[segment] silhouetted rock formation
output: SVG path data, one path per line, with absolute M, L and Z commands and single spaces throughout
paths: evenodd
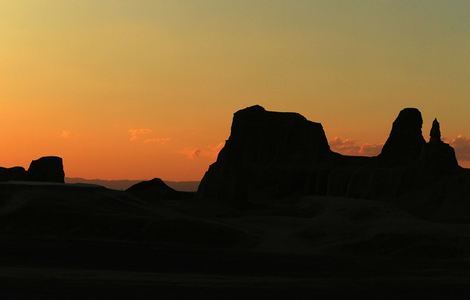
M 418 159 L 425 141 L 422 135 L 422 124 L 423 122 L 421 114 L 419 110 L 415 108 L 404 108 L 399 114 L 393 125 L 390 135 L 383 148 L 379 156 L 379 163 L 386 167 L 408 164 Z
M 187 199 L 193 197 L 194 193 L 190 192 L 183 192 L 177 191 L 168 186 L 164 181 L 159 178 L 155 178 L 149 181 L 145 181 L 135 184 L 125 191 L 142 199 L 150 201 L 159 200 L 178 200 Z
M 441 136 L 440 125 L 436 117 L 433 122 L 432 127 L 430 131 L 430 142 L 441 142 Z
M 211 165 L 201 182 L 198 192 L 202 197 L 220 199 L 242 205 L 262 198 L 303 193 L 311 187 L 312 170 L 319 170 L 326 166 L 333 157 L 321 124 L 312 122 L 297 113 L 283 113 L 266 111 L 262 106 L 252 106 L 235 113 L 231 129 L 231 134 L 215 163 Z
M 448 144 L 442 142 L 441 138 L 440 125 L 436 118 L 433 122 L 432 127 L 430 133 L 430 142 L 425 145 L 424 146 L 421 153 L 420 160 L 425 168 L 429 171 L 436 172 L 450 171 L 454 170 L 458 167 L 458 163 L 456 158 L 454 149 Z
M 28 170 L 28 180 L 32 181 L 53 182 L 64 183 L 64 179 L 65 175 L 63 168 L 63 163 L 62 158 L 53 156 L 43 157 L 37 160 L 32 161 Z
M 24 181 L 28 180 L 28 175 L 26 171 L 23 167 L 15 167 L 11 168 L 0 168 L 0 181 Z
M 64 174 L 62 158 L 50 156 L 51 157 L 43 157 L 37 160 L 32 161 L 27 172 L 23 167 L 4 168 L 0 168 L 0 182 L 5 181 L 28 181 L 49 182 L 64 183 L 65 174 Z
M 448 192 L 447 184 L 442 182 L 449 182 L 455 180 L 463 184 L 455 189 L 465 191 L 466 179 L 455 179 L 461 175 L 454 150 L 451 146 L 442 142 L 439 123 L 435 119 L 431 130 L 429 143 L 424 142 L 421 132 L 421 126 L 422 122 L 421 115 L 417 109 L 404 109 L 394 123 L 392 131 L 383 151 L 377 158 L 377 163 L 373 162 L 375 158 L 370 158 L 368 163 L 356 164 L 344 163 L 358 158 L 344 156 L 340 165 L 332 165 L 328 179 L 328 190 L 327 195 L 371 199 L 381 199 L 394 202 L 401 198 L 408 200 L 401 201 L 400 206 L 407 208 L 412 207 L 415 212 L 426 206 L 436 207 L 439 205 L 434 195 Z M 429 189 L 441 189 L 432 196 L 416 196 L 417 199 L 408 199 L 409 195 L 415 195 Z M 441 198 L 450 198 L 445 195 Z
M 394 123 L 389 137 L 380 155 L 376 157 L 358 157 L 341 155 L 331 151 L 321 124 L 308 121 L 301 115 L 294 113 L 270 112 L 259 106 L 254 106 L 235 112 L 233 120 L 231 134 L 215 163 L 210 166 L 201 182 L 198 192 L 199 197 L 207 199 L 215 199 L 241 207 L 252 204 L 268 204 L 277 199 L 293 201 L 300 196 L 309 194 L 383 200 L 398 203 L 402 207 L 416 211 L 423 207 L 438 207 L 443 203 L 443 199 L 436 200 L 436 194 L 445 199 L 450 197 L 450 193 L 457 193 L 446 187 L 452 185 L 462 196 L 469 194 L 470 176 L 464 174 L 458 166 L 454 151 L 449 145 L 442 142 L 439 123 L 435 119 L 431 132 L 430 142 L 426 143 L 422 135 L 422 116 L 417 108 L 407 108 L 401 111 Z M 425 192 L 427 196 L 419 196 L 415 199 L 409 197 Z

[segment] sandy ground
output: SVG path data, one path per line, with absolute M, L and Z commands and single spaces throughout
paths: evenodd
M 277 206 L 241 212 L 208 203 L 146 202 L 125 193 L 87 185 L 51 185 L 17 183 L 0 185 L 0 299 L 297 299 L 467 299 L 470 294 L 470 225 L 466 224 L 437 223 L 420 219 L 383 202 L 329 197 L 307 197 L 290 207 Z

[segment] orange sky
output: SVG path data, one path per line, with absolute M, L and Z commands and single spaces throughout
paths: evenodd
M 423 113 L 425 138 L 434 117 L 439 117 L 443 134 L 456 148 L 462 164 L 470 166 L 470 120 L 470 84 L 470 1 L 371 0 L 358 1 L 206 0 L 191 1 L 143 0 L 63 1 L 59 0 L 19 0 L 2 3 L 0 11 L 0 133 L 2 137 L 0 161 L 1 166 L 28 165 L 31 160 L 43 155 L 63 156 L 67 175 L 71 177 L 114 179 L 120 178 L 141 179 L 160 177 L 170 180 L 199 180 L 228 136 L 233 112 L 250 105 L 260 104 L 271 110 L 299 112 L 314 121 L 322 122 L 333 147 L 347 153 L 373 154 L 386 139 L 393 120 L 401 108 L 409 106 L 418 107 Z

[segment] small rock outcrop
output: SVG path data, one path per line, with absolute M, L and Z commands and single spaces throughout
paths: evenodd
M 148 181 L 144 181 L 136 184 L 127 189 L 126 192 L 127 192 L 144 200 L 152 201 L 159 200 L 178 200 L 187 199 L 193 197 L 194 193 L 190 192 L 183 192 L 177 191 L 167 185 L 162 179 L 158 178 L 153 179 Z
M 28 179 L 28 174 L 26 170 L 22 167 L 14 167 L 10 168 L 0 168 L 0 181 L 27 181 Z
M 404 165 L 417 161 L 420 156 L 425 141 L 422 135 L 422 128 L 423 120 L 419 110 L 415 108 L 404 108 L 399 114 L 397 118 L 393 123 L 392 129 L 389 137 L 383 147 L 382 151 L 379 156 L 379 162 L 381 166 L 390 167 Z
M 28 170 L 28 180 L 32 181 L 49 182 L 64 183 L 64 179 L 65 175 L 63 167 L 63 162 L 62 158 L 54 156 L 49 156 L 47 157 L 41 157 L 40 159 L 32 161 Z
M 205 198 L 219 199 L 241 205 L 267 198 L 280 197 L 306 191 L 317 185 L 319 181 L 315 179 L 322 169 L 326 168 L 334 158 L 334 154 L 330 150 L 325 133 L 321 124 L 309 121 L 300 114 L 266 111 L 263 107 L 256 105 L 236 112 L 233 119 L 230 136 L 225 145 L 219 154 L 216 162 L 210 166 L 199 186 L 198 195 Z

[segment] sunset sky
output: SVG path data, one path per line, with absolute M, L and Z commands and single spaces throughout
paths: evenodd
M 470 167 L 470 1 L 462 0 L 343 0 L 96 0 L 0 0 L 0 165 L 8 167 L 16 165 L 28 166 L 31 160 L 46 155 L 58 155 L 64 158 L 66 175 L 72 177 L 115 179 L 144 179 L 159 177 L 170 180 L 199 180 L 228 136 L 233 112 L 257 103 L 270 110 L 294 111 L 323 124 L 332 147 L 344 153 L 374 155 L 388 136 L 393 120 L 403 107 L 418 107 L 424 115 L 423 133 L 427 139 L 433 117 L 440 119 L 442 134 L 456 149 L 461 164 Z

